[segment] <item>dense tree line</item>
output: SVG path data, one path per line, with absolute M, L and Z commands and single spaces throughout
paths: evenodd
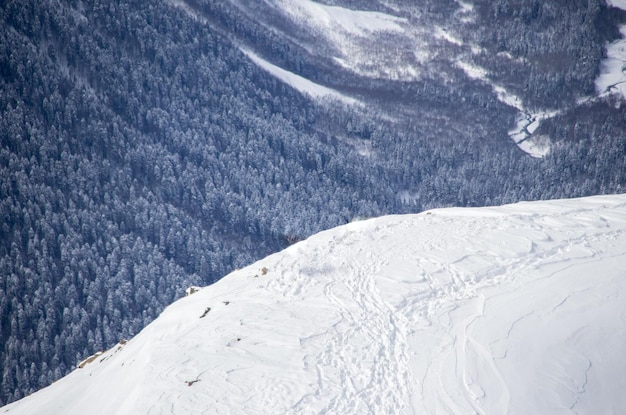
M 496 79 L 509 87 L 519 96 L 523 97 L 528 106 L 536 108 L 558 108 L 565 103 L 571 105 L 582 96 L 594 94 L 594 82 L 599 70 L 599 63 L 606 53 L 599 45 L 619 38 L 618 24 L 626 22 L 626 15 L 620 10 L 607 8 L 605 2 L 600 0 L 578 0 L 565 3 L 558 1 L 524 1 L 506 0 L 494 2 L 481 0 L 474 2 L 480 16 L 472 30 L 465 32 L 485 50 L 477 60 L 494 74 Z
M 262 31 L 262 25 L 251 25 L 226 3 L 193 3 L 209 22 L 198 21 L 181 9 L 157 0 L 81 1 L 20 0 L 0 4 L 0 368 L 0 405 L 20 398 L 66 374 L 83 358 L 136 333 L 191 284 L 209 284 L 229 272 L 320 230 L 361 217 L 411 212 L 438 206 L 499 204 L 514 201 L 622 192 L 626 181 L 626 106 L 611 98 L 568 109 L 540 127 L 553 141 L 553 151 L 544 159 L 529 158 L 505 137 L 516 114 L 493 97 L 489 89 L 474 82 L 448 84 L 440 79 L 389 83 L 338 75 L 372 105 L 351 107 L 335 102 L 314 103 L 253 65 L 231 40 L 252 39 Z M 486 48 L 497 48 L 528 57 L 528 66 L 497 66 L 503 79 L 518 72 L 533 85 L 525 97 L 538 105 L 589 92 L 597 69 L 567 59 L 556 64 L 568 79 L 562 81 L 532 65 L 532 55 L 567 53 L 576 58 L 587 54 L 596 66 L 605 40 L 596 21 L 565 36 L 564 52 L 545 44 L 556 2 L 527 2 L 514 12 L 502 2 L 480 6 L 482 14 L 515 23 L 500 26 L 495 36 L 479 30 L 476 35 Z M 265 33 L 263 43 L 288 68 L 332 84 L 334 66 L 322 63 L 274 33 Z M 590 1 L 564 14 L 565 27 L 573 30 L 581 15 L 602 17 L 605 9 Z M 523 36 L 529 28 L 544 30 Z M 437 4 L 428 2 L 432 14 Z

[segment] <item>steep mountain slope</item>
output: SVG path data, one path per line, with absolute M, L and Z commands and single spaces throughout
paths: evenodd
M 0 410 L 8 414 L 127 414 L 196 413 L 237 414 L 282 413 L 374 414 L 455 413 L 516 414 L 539 413 L 615 413 L 626 406 L 623 350 L 626 312 L 626 195 L 525 203 L 492 208 L 438 209 L 417 215 L 384 217 L 350 224 L 321 233 L 234 273 L 167 308 L 163 314 L 134 338 L 89 360 L 79 369 L 49 387 Z
M 312 234 L 363 217 L 422 211 L 433 207 L 492 205 L 519 201 L 623 192 L 626 181 L 626 104 L 609 86 L 618 81 L 620 25 L 626 24 L 621 1 L 571 1 L 565 8 L 560 0 L 487 1 L 417 0 L 233 1 L 177 0 L 57 1 L 25 0 L 0 3 L 0 372 L 0 405 L 16 400 L 58 379 L 85 357 L 137 333 L 191 284 L 203 285 Z
M 280 67 L 321 85 L 355 97 L 389 116 L 402 119 L 409 117 L 427 129 L 435 118 L 443 121 L 461 132 L 469 125 L 483 124 L 490 133 L 504 139 L 508 135 L 494 128 L 498 123 L 508 125 L 509 136 L 523 150 L 536 157 L 548 155 L 553 137 L 537 129 L 541 122 L 558 116 L 594 101 L 599 91 L 603 95 L 615 77 L 605 72 L 603 43 L 620 37 L 616 24 L 625 20 L 622 3 L 615 1 L 606 5 L 601 2 L 570 2 L 566 11 L 558 1 L 525 1 L 510 5 L 506 2 L 456 0 L 409 2 L 395 0 L 359 2 L 331 1 L 318 2 L 309 0 L 296 3 L 277 0 L 260 2 L 230 1 L 215 5 L 202 0 L 181 0 L 174 3 L 195 16 L 209 16 L 207 21 L 220 25 L 246 49 L 251 49 Z M 497 121 L 485 114 L 485 106 L 499 115 Z

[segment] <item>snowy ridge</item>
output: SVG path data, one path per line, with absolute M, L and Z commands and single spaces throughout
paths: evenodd
M 276 413 L 303 414 L 391 414 L 452 413 L 456 414 L 615 413 L 626 406 L 623 347 L 626 341 L 626 194 L 557 201 L 525 203 L 489 208 L 456 208 L 435 210 L 416 215 L 386 217 L 353 223 L 324 232 L 225 277 L 217 283 L 174 303 L 136 337 L 109 350 L 51 386 L 1 409 L 0 413 L 21 414 L 138 414 L 253 414 Z

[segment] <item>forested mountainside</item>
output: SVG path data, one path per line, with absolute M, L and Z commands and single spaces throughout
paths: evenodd
M 226 273 L 315 232 L 361 217 L 418 211 L 437 206 L 466 206 L 622 192 L 626 183 L 626 106 L 621 96 L 595 90 L 608 43 L 617 39 L 626 14 L 598 0 L 563 2 L 557 0 L 481 1 L 303 1 L 296 6 L 286 1 L 71 1 L 19 0 L 0 4 L 0 281 L 0 405 L 18 399 L 64 375 L 83 358 L 136 333 L 191 284 L 209 284 Z

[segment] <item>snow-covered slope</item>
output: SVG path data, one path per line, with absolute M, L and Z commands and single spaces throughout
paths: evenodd
M 319 43 L 325 44 L 325 54 L 329 54 L 343 67 L 361 76 L 372 77 L 382 77 L 388 79 L 414 79 L 419 76 L 416 63 L 420 61 L 420 55 L 426 52 L 419 49 L 417 40 L 419 31 L 411 26 L 406 18 L 378 12 L 363 10 L 355 10 L 343 7 L 326 5 L 312 0 L 301 0 L 297 2 L 282 0 L 271 0 L 267 3 L 302 31 L 307 33 Z M 412 45 L 416 50 L 408 52 L 402 48 L 407 45 Z
M 316 84 L 305 78 L 281 68 L 266 61 L 255 54 L 251 51 L 246 49 L 241 50 L 254 62 L 262 68 L 276 77 L 302 93 L 306 94 L 314 98 L 325 98 L 333 100 L 340 100 L 349 105 L 358 104 L 357 100 L 341 94 L 329 88 Z
M 219 282 L 177 302 L 133 339 L 108 351 L 47 388 L 1 409 L 0 413 L 19 414 L 197 414 L 390 414 L 445 413 L 518 414 L 617 413 L 626 407 L 626 360 L 622 354 L 626 338 L 626 195 L 527 203 L 491 208 L 442 209 L 411 216 L 394 216 L 357 222 L 322 233 L 225 277 Z
M 608 94 L 617 92 L 626 98 L 626 24 L 620 27 L 621 38 L 610 43 L 606 49 L 606 58 L 602 63 L 600 74 L 596 80 L 596 89 L 599 94 Z M 612 7 L 626 11 L 626 0 L 608 0 L 607 3 Z

